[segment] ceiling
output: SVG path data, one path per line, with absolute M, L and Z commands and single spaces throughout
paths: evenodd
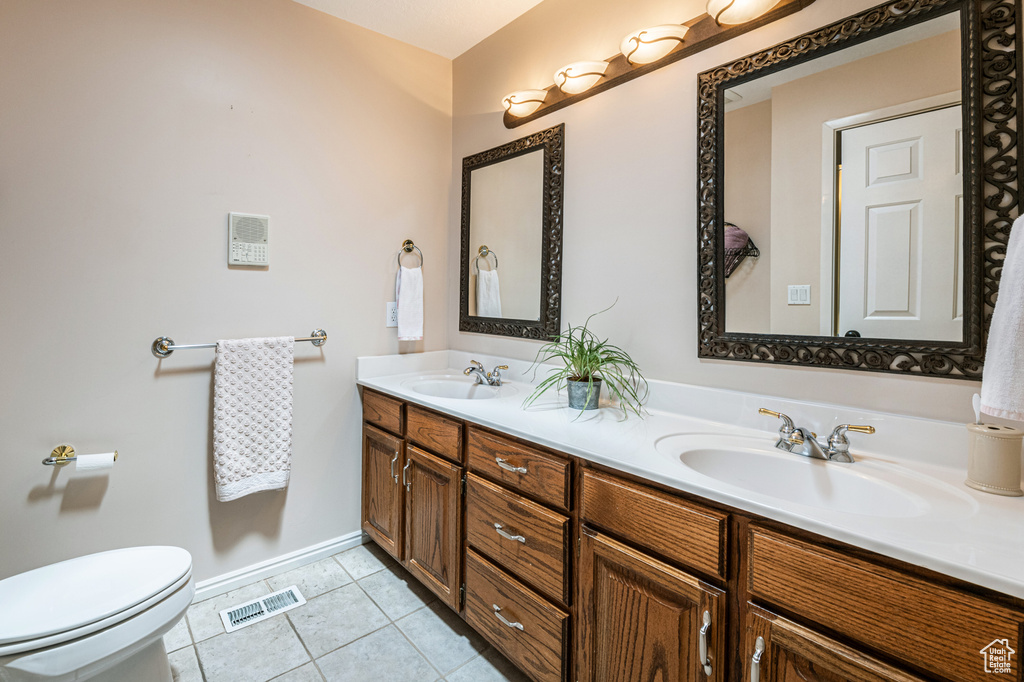
M 451 59 L 458 56 L 542 1 L 540 0 L 295 0 L 300 3 L 366 28 Z

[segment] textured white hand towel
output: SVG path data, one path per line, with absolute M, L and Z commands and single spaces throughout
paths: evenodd
M 992 416 L 1024 421 L 1024 217 L 1018 217 L 1012 228 L 1000 278 L 999 291 L 991 322 L 985 359 L 981 395 L 981 411 Z
M 414 341 L 423 339 L 423 284 L 422 271 L 421 267 L 407 268 L 401 265 L 396 280 L 396 298 L 398 309 L 398 341 Z
M 255 492 L 285 488 L 289 482 L 291 451 L 293 403 L 293 336 L 217 341 L 214 383 L 214 465 L 217 500 L 226 502 Z
M 498 274 L 496 270 L 481 270 L 477 275 L 477 302 L 476 315 L 483 317 L 501 317 L 501 311 L 500 292 Z

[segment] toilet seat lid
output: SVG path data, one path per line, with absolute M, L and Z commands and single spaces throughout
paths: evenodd
M 0 581 L 0 645 L 36 639 L 77 629 L 127 610 L 166 589 L 191 571 L 191 556 L 185 549 L 167 546 L 150 546 L 115 550 L 79 557 L 26 572 Z

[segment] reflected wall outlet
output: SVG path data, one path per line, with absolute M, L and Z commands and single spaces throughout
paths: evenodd
M 386 302 L 386 327 L 397 327 L 398 323 L 398 309 L 397 302 Z
M 811 305 L 811 285 L 788 285 L 788 305 Z

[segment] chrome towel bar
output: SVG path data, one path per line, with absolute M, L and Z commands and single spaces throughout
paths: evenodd
M 169 356 L 176 350 L 206 348 L 215 348 L 217 343 L 187 344 L 182 345 L 176 344 L 170 337 L 162 336 L 154 340 L 151 349 L 154 355 L 159 358 L 164 358 Z M 324 345 L 327 341 L 328 336 L 327 332 L 322 329 L 317 329 L 313 331 L 309 337 L 295 338 L 295 342 L 309 342 L 318 347 Z

